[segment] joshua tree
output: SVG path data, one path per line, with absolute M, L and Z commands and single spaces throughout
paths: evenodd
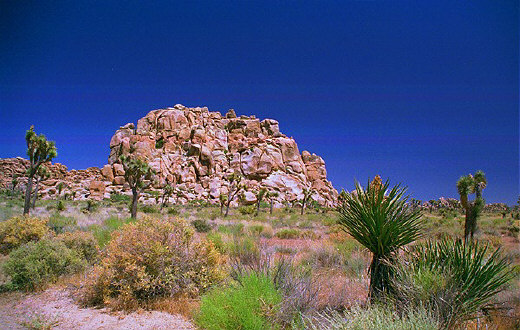
M 126 181 L 129 185 L 132 191 L 133 196 L 132 200 L 131 209 L 131 217 L 135 219 L 137 215 L 137 205 L 139 196 L 143 191 L 151 186 L 153 178 L 154 178 L 155 172 L 146 162 L 134 157 L 124 155 L 120 155 L 120 160 L 125 172 L 124 176 Z
M 260 205 L 264 197 L 266 197 L 267 192 L 268 193 L 267 189 L 263 188 L 261 188 L 256 194 L 257 201 L 256 210 L 256 215 L 258 215 L 260 211 Z
M 414 210 L 407 205 L 408 196 L 404 196 L 406 189 L 398 185 L 389 190 L 389 182 L 383 183 L 379 180 L 375 180 L 365 189 L 356 181 L 356 193 L 347 194 L 345 201 L 338 209 L 340 216 L 339 222 L 352 237 L 372 252 L 372 259 L 369 270 L 370 276 L 370 283 L 369 296 L 372 303 L 385 293 L 389 291 L 392 268 L 391 263 L 395 259 L 399 249 L 420 237 L 420 219 L 421 215 L 418 209 Z
M 220 209 L 220 213 L 222 216 L 223 212 L 223 209 L 224 207 L 227 203 L 227 195 L 223 194 L 221 194 L 219 195 Z
M 59 182 L 56 187 L 57 189 L 58 195 L 58 199 L 60 198 L 63 190 L 65 186 L 66 185 L 62 182 Z
M 27 130 L 25 138 L 27 145 L 27 154 L 29 157 L 29 166 L 27 174 L 28 178 L 25 194 L 24 211 L 24 215 L 29 214 L 31 204 L 31 200 L 33 179 L 39 168 L 43 164 L 50 161 L 57 156 L 57 150 L 53 141 L 47 141 L 46 137 L 42 134 L 38 135 L 34 132 L 34 126 L 31 126 L 29 130 Z
M 307 188 L 309 189 L 303 189 L 303 198 L 301 201 L 302 206 L 301 209 L 301 215 L 303 215 L 307 204 L 311 198 L 311 197 L 314 192 L 311 188 Z
M 161 206 L 161 211 L 165 205 L 166 207 L 166 204 L 169 198 L 173 195 L 174 191 L 174 187 L 170 184 L 168 183 L 164 186 L 163 191 Z
M 462 177 L 457 181 L 457 189 L 460 196 L 461 204 L 465 211 L 465 226 L 464 237 L 465 241 L 472 240 L 477 227 L 477 220 L 482 210 L 485 205 L 485 201 L 482 197 L 482 190 L 487 186 L 487 181 L 484 172 L 479 170 L 474 175 L 470 174 Z M 475 194 L 475 200 L 469 202 L 468 195 Z
M 13 194 L 15 190 L 15 189 L 19 182 L 18 179 L 17 175 L 14 175 L 11 181 L 11 186 Z
M 45 166 L 40 166 L 37 171 L 36 176 L 35 174 L 36 180 L 35 190 L 33 194 L 31 208 L 33 209 L 35 208 L 35 204 L 38 196 L 39 185 L 41 181 L 45 180 L 50 177 L 50 173 L 49 172 Z
M 245 188 L 243 184 L 241 184 L 242 176 L 236 173 L 234 173 L 230 176 L 229 176 L 228 180 L 230 184 L 228 188 L 228 192 L 225 203 L 226 205 L 226 211 L 223 217 L 227 217 L 229 212 L 230 205 L 234 198 Z
M 267 191 L 264 197 L 269 200 L 270 204 L 270 213 L 272 216 L 273 210 L 274 199 L 279 196 L 279 193 L 275 191 Z
M 71 193 L 71 197 L 74 202 L 76 195 L 76 191 L 73 190 Z

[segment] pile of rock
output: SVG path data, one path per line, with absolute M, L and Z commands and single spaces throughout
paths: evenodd
M 168 183 L 173 184 L 177 191 L 171 202 L 185 203 L 190 200 L 203 199 L 216 204 L 220 195 L 227 192 L 229 185 L 227 178 L 236 171 L 244 177 L 243 182 L 250 193 L 246 196 L 249 202 L 254 202 L 254 193 L 263 187 L 279 192 L 277 203 L 302 199 L 304 189 L 313 188 L 313 199 L 326 206 L 333 206 L 337 198 L 337 192 L 327 179 L 325 163 L 321 157 L 306 151 L 300 153 L 295 140 L 281 133 L 277 121 L 270 119 L 259 120 L 254 116 L 236 116 L 234 110 L 229 110 L 224 116 L 217 112 L 211 112 L 205 107 L 189 108 L 181 105 L 177 105 L 172 108 L 153 110 L 135 124 L 129 123 L 117 130 L 110 142 L 109 164 L 100 169 L 92 168 L 85 170 L 67 172 L 66 167 L 60 164 L 51 165 L 52 178 L 44 183 L 43 196 L 52 195 L 52 180 L 64 180 L 72 190 L 76 190 L 79 198 L 101 198 L 110 196 L 113 192 L 129 194 L 129 189 L 125 183 L 123 166 L 119 163 L 119 155 L 130 154 L 148 162 L 157 171 L 157 179 L 152 189 L 159 191 Z M 0 163 L 2 185 L 11 180 L 10 172 L 3 170 L 4 163 Z M 144 202 L 152 198 L 144 194 Z M 22 160 L 17 158 L 14 162 L 18 165 Z M 8 164 L 8 168 L 16 167 Z M 4 161 L 13 162 L 13 159 Z

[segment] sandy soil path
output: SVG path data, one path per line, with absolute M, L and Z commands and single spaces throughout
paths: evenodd
M 191 323 L 180 315 L 172 315 L 167 313 L 154 311 L 150 312 L 136 312 L 128 314 L 120 313 L 110 313 L 104 309 L 81 308 L 71 299 L 68 290 L 52 288 L 40 293 L 24 294 L 16 292 L 0 294 L 0 329 L 28 329 L 23 326 L 23 322 L 34 322 L 39 319 L 47 325 L 52 325 L 52 329 L 83 329 L 88 330 L 101 329 L 196 329 Z

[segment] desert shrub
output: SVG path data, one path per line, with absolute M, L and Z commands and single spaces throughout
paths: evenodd
M 222 233 L 233 235 L 239 235 L 243 234 L 244 230 L 244 224 L 240 223 L 235 223 L 237 224 L 227 225 L 223 225 L 219 226 L 217 230 Z
M 110 201 L 114 203 L 126 204 L 130 202 L 131 202 L 131 196 L 123 194 L 117 193 L 111 193 L 110 196 Z
M 300 237 L 300 231 L 296 229 L 294 229 L 284 228 L 275 233 L 275 237 L 282 239 L 295 239 Z
M 240 283 L 240 279 L 252 274 L 265 276 L 271 280 L 275 288 L 282 296 L 282 300 L 277 307 L 277 312 L 273 314 L 270 318 L 276 326 L 289 329 L 300 313 L 311 313 L 317 306 L 318 286 L 311 275 L 311 272 L 301 267 L 296 267 L 283 258 L 273 264 L 272 259 L 270 255 L 263 255 L 256 263 L 249 265 L 245 265 L 238 263 L 234 263 L 232 268 L 231 277 Z
M 201 298 L 200 310 L 195 317 L 196 324 L 200 327 L 206 329 L 259 329 L 257 330 L 275 328 L 271 320 L 273 316 L 277 313 L 278 305 L 282 301 L 282 296 L 276 289 L 271 279 L 263 274 L 251 273 L 239 279 L 239 283 L 234 283 L 227 287 L 214 289 Z
M 99 203 L 98 203 L 90 199 L 86 201 L 86 205 L 80 210 L 84 213 L 92 213 L 96 211 L 99 207 Z
M 251 205 L 249 206 L 242 206 L 238 208 L 239 213 L 243 215 L 252 215 L 256 213 L 256 209 L 255 205 Z
M 194 296 L 207 290 L 211 285 L 224 279 L 223 258 L 210 242 L 204 240 L 196 241 L 193 236 L 194 232 L 193 228 L 184 220 L 167 221 L 146 217 L 136 222 L 128 224 L 113 233 L 113 237 L 107 246 L 101 265 L 94 273 L 83 295 L 83 303 L 88 305 L 102 303 L 117 309 L 133 309 L 138 307 L 143 303 L 149 302 L 162 297 L 178 295 L 185 295 Z
M 47 226 L 57 234 L 59 234 L 68 231 L 73 231 L 77 229 L 77 223 L 76 218 L 63 216 L 57 213 L 55 213 L 49 218 L 47 222 Z
M 477 317 L 483 309 L 489 309 L 493 307 L 492 298 L 503 289 L 513 275 L 507 259 L 501 256 L 499 248 L 492 253 L 488 253 L 489 247 L 478 243 L 471 243 L 465 244 L 460 240 L 454 241 L 447 239 L 436 242 L 428 242 L 416 246 L 396 268 L 396 275 L 393 281 L 394 293 L 398 306 L 402 309 L 413 309 L 419 306 L 425 306 L 434 313 L 446 328 L 450 328 L 459 323 Z
M 247 265 L 257 263 L 260 257 L 260 250 L 256 242 L 256 240 L 251 237 L 247 236 L 234 236 L 232 240 L 226 245 L 226 250 L 229 256 L 234 259 L 239 260 L 243 264 Z
M 507 228 L 510 236 L 515 237 L 519 237 L 520 229 L 520 224 L 512 224 Z
M 400 315 L 389 309 L 375 305 L 365 309 L 358 307 L 352 309 L 341 313 L 334 311 L 331 312 L 327 311 L 310 316 L 303 316 L 302 324 L 305 329 L 319 330 L 328 329 L 349 329 L 394 330 L 410 329 L 435 330 L 440 328 L 439 322 L 434 318 L 424 309 L 420 309 L 404 313 Z
M 251 225 L 247 228 L 250 233 L 255 236 L 260 236 L 260 235 L 263 231 L 264 230 L 264 226 L 262 225 Z
M 315 240 L 320 238 L 322 236 L 316 232 L 312 230 L 304 230 L 306 231 L 302 231 L 299 236 L 301 237 L 299 238 L 306 239 Z
M 158 213 L 160 212 L 158 208 L 156 206 L 152 205 L 144 205 L 140 207 L 140 211 L 147 214 L 153 214 Z
M 314 249 L 310 252 L 308 256 L 303 262 L 306 264 L 311 265 L 315 268 L 340 268 L 344 266 L 344 261 L 341 254 L 338 253 L 338 251 L 331 247 L 322 247 Z
M 57 203 L 57 204 L 56 208 L 58 212 L 65 210 L 65 206 L 62 200 L 59 200 Z
M 30 242 L 11 252 L 7 261 L 3 264 L 3 268 L 6 274 L 11 277 L 11 282 L 15 288 L 33 290 L 49 282 L 54 282 L 59 276 L 73 273 L 79 271 L 85 267 L 86 263 L 84 259 L 75 251 L 66 247 L 64 243 L 58 240 L 43 239 L 37 242 Z
M 74 232 L 65 232 L 56 236 L 56 240 L 61 241 L 70 249 L 74 250 L 88 262 L 91 263 L 95 261 L 98 255 L 98 245 L 97 241 L 91 232 L 76 231 Z
M 168 214 L 174 216 L 179 215 L 179 213 L 178 209 L 174 207 L 170 207 L 167 212 Z
M 48 227 L 46 225 L 47 220 L 28 216 L 16 216 L 8 220 L 0 222 L 0 253 L 6 254 L 25 243 L 32 241 L 37 241 L 44 237 L 49 231 Z
M 309 229 L 314 227 L 313 222 L 308 219 L 307 220 L 301 221 L 298 223 L 298 227 L 301 228 L 305 229 Z
M 222 254 L 226 253 L 227 247 L 226 249 L 226 245 L 224 242 L 222 238 L 222 234 L 218 233 L 211 232 L 206 235 L 206 239 L 213 244 L 216 249 Z
M 211 231 L 212 227 L 205 219 L 198 219 L 191 222 L 197 232 L 204 233 Z
M 103 248 L 111 239 L 111 233 L 126 224 L 136 220 L 132 218 L 120 218 L 116 216 L 113 216 L 108 218 L 104 221 L 102 225 L 93 225 L 89 226 L 89 229 L 92 233 L 98 243 L 99 247 Z

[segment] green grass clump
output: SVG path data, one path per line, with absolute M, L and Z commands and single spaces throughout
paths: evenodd
M 159 213 L 160 211 L 156 206 L 150 205 L 144 205 L 140 207 L 140 211 L 147 214 L 152 214 Z
M 110 197 L 110 201 L 114 203 L 122 204 L 126 204 L 130 202 L 132 197 L 131 196 L 118 193 L 111 193 Z
M 197 232 L 204 233 L 211 231 L 212 227 L 205 219 L 198 219 L 191 222 Z
M 58 213 L 54 213 L 49 219 L 47 223 L 47 226 L 57 234 L 73 231 L 77 229 L 77 222 L 75 218 L 61 215 Z
M 201 303 L 200 310 L 195 317 L 195 321 L 198 326 L 205 329 L 248 329 L 255 330 L 278 328 L 269 319 L 276 314 L 278 306 L 282 299 L 282 295 L 278 292 L 270 278 L 262 274 L 252 273 L 239 278 L 239 282 L 224 288 L 216 288 L 201 298 Z
M 282 239 L 295 239 L 300 237 L 300 231 L 296 229 L 294 229 L 284 228 L 275 233 L 275 237 Z
M 93 225 L 88 228 L 96 239 L 100 247 L 102 248 L 110 241 L 111 237 L 111 233 L 126 224 L 131 222 L 135 222 L 137 219 L 128 218 L 124 219 L 116 216 L 112 216 L 104 221 L 102 225 Z
M 408 312 L 400 315 L 390 309 L 375 305 L 365 309 L 357 307 L 343 313 L 336 312 L 326 313 L 323 312 L 311 317 L 304 317 L 303 323 L 306 329 L 320 330 L 327 329 L 347 329 L 394 330 L 412 329 L 431 330 L 435 330 L 440 328 L 439 322 L 429 315 L 427 311 L 423 309 Z
M 11 252 L 8 259 L 3 265 L 3 269 L 6 274 L 11 277 L 11 284 L 13 288 L 20 289 L 33 290 L 47 283 L 56 281 L 59 276 L 73 273 L 82 270 L 86 265 L 86 261 L 75 251 L 66 247 L 64 243 L 58 240 L 43 239 L 37 242 L 30 242 Z

